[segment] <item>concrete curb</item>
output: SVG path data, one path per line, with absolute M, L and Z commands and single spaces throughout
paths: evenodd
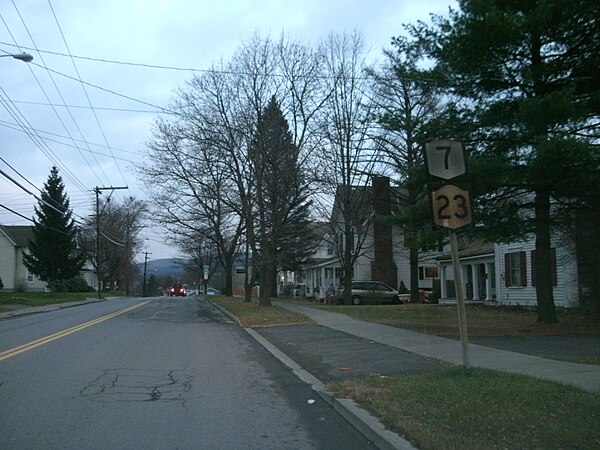
M 313 391 L 369 440 L 380 450 L 418 450 L 410 442 L 389 430 L 375 417 L 365 410 L 361 408 L 351 399 L 337 399 L 329 392 L 321 381 L 303 368 L 283 352 L 272 344 L 261 335 L 251 328 L 243 327 L 238 318 L 225 309 L 210 300 L 207 300 L 218 308 L 251 336 L 302 381 L 310 385 Z

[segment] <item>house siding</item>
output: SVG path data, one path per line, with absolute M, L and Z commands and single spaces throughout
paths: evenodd
M 16 250 L 17 261 L 16 266 L 16 277 L 17 283 L 16 288 L 18 289 L 22 285 L 26 292 L 43 292 L 46 290 L 47 284 L 46 282 L 42 281 L 36 276 L 34 275 L 32 281 L 28 281 L 27 278 L 28 271 L 23 262 L 24 249 L 18 247 Z
M 527 241 L 519 243 L 498 244 L 496 264 L 500 281 L 497 285 L 498 295 L 497 299 L 500 304 L 533 307 L 537 305 L 536 286 L 535 288 L 532 260 L 532 253 L 535 249 L 535 244 L 533 238 Z M 578 285 L 576 260 L 570 249 L 558 239 L 554 238 L 551 245 L 555 249 L 556 257 L 556 283 L 553 287 L 553 293 L 555 305 L 561 307 L 572 307 L 578 305 Z M 525 271 L 526 281 L 523 286 L 507 286 L 506 276 L 507 272 L 507 255 L 523 251 L 525 262 Z
M 23 262 L 23 258 L 24 248 L 16 245 L 14 241 L 6 236 L 5 232 L 0 232 L 0 276 L 4 285 L 3 291 L 12 291 L 23 290 L 33 292 L 45 291 L 47 284 L 34 276 L 32 281 L 27 281 L 27 276 L 28 272 Z
M 0 277 L 4 285 L 3 290 L 8 291 L 13 291 L 16 286 L 16 256 L 17 250 L 13 243 L 7 238 L 5 234 L 0 231 Z

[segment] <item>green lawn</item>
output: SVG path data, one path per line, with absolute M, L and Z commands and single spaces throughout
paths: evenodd
M 211 297 L 212 301 L 224 308 L 238 318 L 243 327 L 255 327 L 302 323 L 311 323 L 312 321 L 305 316 L 274 306 L 267 307 L 261 306 L 253 302 L 244 302 L 238 299 L 220 296 L 218 297 Z
M 537 323 L 537 316 L 536 312 L 516 311 L 509 311 L 499 308 L 475 306 L 467 306 L 467 322 L 470 335 L 478 335 L 493 336 L 497 335 L 514 336 L 549 335 L 569 333 L 600 333 L 600 320 L 570 312 L 559 312 L 559 324 L 547 324 Z M 345 314 L 357 319 L 380 323 L 403 324 L 429 334 L 453 335 L 459 335 L 456 306 L 412 304 L 399 305 L 355 306 L 317 306 L 326 310 Z
M 97 292 L 81 292 L 57 293 L 35 292 L 17 292 L 13 293 L 5 292 L 0 292 L 0 308 L 4 305 L 42 306 L 52 304 L 71 302 L 77 301 L 89 298 L 97 298 Z M 104 296 L 102 297 L 119 295 L 121 293 L 115 292 L 107 292 L 102 294 Z
M 488 370 L 455 368 L 442 371 L 389 377 L 371 377 L 359 380 L 334 382 L 327 387 L 338 397 L 352 398 L 362 407 L 381 419 L 386 427 L 405 437 L 422 450 L 437 449 L 600 449 L 600 394 L 593 394 L 559 384 L 516 375 L 506 374 Z

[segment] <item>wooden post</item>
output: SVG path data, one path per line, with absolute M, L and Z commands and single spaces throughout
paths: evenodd
M 449 232 L 452 260 L 453 264 L 455 287 L 457 302 L 459 328 L 462 350 L 462 356 L 463 366 L 468 369 L 470 366 L 469 346 L 468 338 L 466 316 L 462 279 L 462 274 L 458 251 L 458 243 L 456 231 L 450 228 Z

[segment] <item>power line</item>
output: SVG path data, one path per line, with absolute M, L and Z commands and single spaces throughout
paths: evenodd
M 186 68 L 182 67 L 159 65 L 141 63 L 137 63 L 122 61 L 98 58 L 68 54 L 46 50 L 41 50 L 36 48 L 24 47 L 20 47 L 20 48 L 33 51 L 34 50 L 38 52 L 58 56 L 71 57 L 77 59 L 113 64 L 155 69 L 179 71 L 194 72 L 214 72 L 214 70 L 210 69 Z M 0 42 L 0 44 L 13 47 L 17 47 L 15 45 L 3 42 Z
M 115 160 L 113 151 L 109 143 L 103 128 L 100 122 L 83 83 L 79 72 L 73 57 L 71 56 L 71 52 L 61 27 L 50 0 L 47 1 L 51 10 L 54 18 L 70 57 L 72 63 L 83 90 L 88 103 L 92 110 L 94 117 L 105 142 L 112 156 L 116 166 L 124 182 L 125 178 L 117 161 Z M 67 108 L 69 111 L 71 110 Z
M 29 180 L 25 177 L 19 172 L 10 164 L 3 158 L 1 156 L 0 159 L 3 162 L 18 175 L 25 181 L 30 185 L 36 189 L 41 192 L 41 190 Z
M 166 112 L 161 110 L 135 109 L 120 108 L 110 107 L 100 107 L 96 106 L 92 107 L 83 105 L 69 105 L 29 101 L 17 100 L 13 100 L 14 103 L 19 104 L 35 105 L 42 106 L 46 106 L 65 107 L 75 109 L 93 109 L 104 111 L 129 112 L 136 113 L 162 114 L 166 114 Z
M 32 128 L 30 129 L 39 134 L 43 134 L 57 137 L 65 139 L 69 139 L 68 137 L 55 133 L 49 131 Z M 0 125 L 5 126 L 19 132 L 26 132 L 20 127 L 16 127 L 13 125 L 19 125 L 4 120 L 0 120 Z M 125 153 L 133 154 L 138 156 L 143 154 L 138 151 L 128 150 L 116 147 L 113 147 L 114 150 Z M 92 142 L 88 143 L 93 146 L 106 148 L 107 147 L 103 144 L 96 143 Z
M 35 198 L 38 202 L 42 203 L 61 214 L 65 214 L 67 212 L 58 208 L 63 205 L 58 205 L 56 206 L 52 205 L 44 200 L 40 198 L 23 186 L 11 177 L 2 170 L 0 168 L 0 174 L 11 181 L 14 184 L 27 193 Z M 79 224 L 84 226 L 84 224 L 74 219 L 74 222 Z M 75 215 L 85 220 L 86 219 L 78 215 L 71 211 L 73 215 Z M 28 179 L 26 180 L 20 173 L 19 175 L 31 184 Z
M 27 64 L 39 67 L 48 71 L 69 79 L 80 82 L 86 85 L 109 93 L 126 99 L 131 101 L 155 108 L 161 111 L 161 112 L 179 116 L 181 114 L 175 111 L 141 100 L 134 98 L 100 86 L 84 81 L 79 80 L 74 77 L 38 64 L 33 61 Z
M 46 156 L 55 166 L 60 167 L 67 178 L 83 191 L 87 189 L 83 185 L 71 172 L 68 168 L 61 163 L 60 159 L 56 156 L 52 150 L 45 142 L 35 131 L 31 124 L 28 120 L 16 106 L 1 86 L 0 87 L 0 101 L 6 110 L 26 133 L 34 143 Z
M 0 203 L 0 207 L 1 207 L 18 216 L 30 222 L 34 222 L 32 219 L 21 214 L 8 207 L 1 204 Z
M 114 159 L 117 159 L 134 164 L 138 163 L 138 161 L 128 159 L 102 153 L 88 149 L 89 150 L 81 149 L 84 151 L 94 154 L 102 156 L 110 157 Z M 46 137 L 44 140 L 55 143 L 72 148 L 76 148 L 74 145 L 70 144 Z M 8 124 L 4 121 L 0 121 L 0 125 L 18 132 L 23 132 L 27 133 L 23 129 L 17 128 Z M 117 150 L 141 156 L 141 153 L 131 151 L 116 149 Z M 52 133 L 42 132 L 44 131 L 36 130 L 39 132 L 54 135 L 59 137 L 66 138 L 66 137 Z M 100 144 L 91 144 L 94 145 L 104 147 L 106 147 Z
M 64 104 L 66 104 L 63 96 L 46 64 L 42 55 L 40 54 L 40 58 L 42 61 L 43 65 L 36 64 L 38 67 L 45 68 L 59 96 Z M 36 49 L 37 45 L 14 0 L 11 1 L 20 19 L 22 24 Z M 30 71 L 48 102 L 51 102 L 47 93 L 30 65 L 27 65 Z M 56 109 L 52 107 L 56 117 L 63 127 L 70 138 L 71 136 L 69 130 Z M 86 141 L 78 124 L 69 108 L 67 110 L 72 121 L 78 131 L 80 136 Z M 73 142 L 78 149 L 83 159 L 95 176 L 99 179 L 96 173 L 78 146 Z M 108 178 L 94 155 L 92 155 L 97 165 L 104 176 L 108 181 Z

